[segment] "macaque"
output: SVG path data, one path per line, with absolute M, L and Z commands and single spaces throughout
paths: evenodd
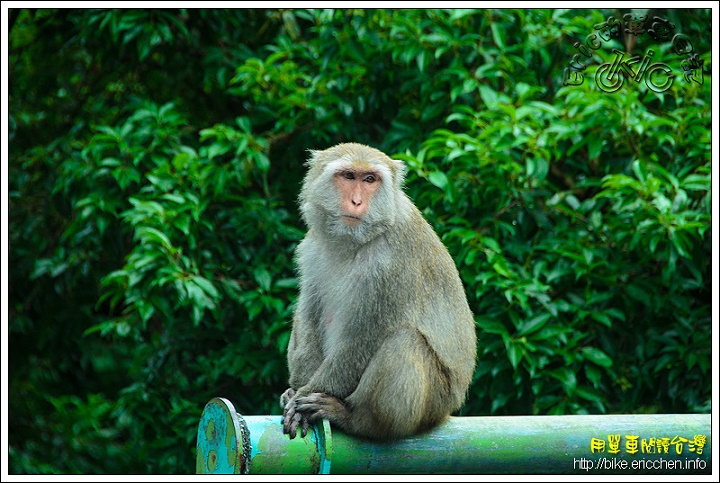
M 407 437 L 436 426 L 463 405 L 474 371 L 476 356 L 476 338 L 474 322 L 456 266 L 444 245 L 403 190 L 405 164 L 365 145 L 346 142 L 322 151 L 312 151 L 299 199 L 302 216 L 309 229 L 295 254 L 299 277 L 299 292 L 288 349 L 289 387 L 280 398 L 283 408 L 283 432 L 294 438 L 299 428 L 304 438 L 310 425 L 323 417 L 347 434 L 379 440 Z

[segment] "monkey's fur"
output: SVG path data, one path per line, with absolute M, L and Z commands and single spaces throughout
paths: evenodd
M 473 318 L 454 262 L 439 238 L 401 188 L 406 166 L 373 148 L 355 143 L 338 145 L 323 151 L 312 151 L 300 196 L 301 213 L 310 229 L 296 251 L 300 288 L 288 350 L 289 388 L 282 396 L 284 432 L 294 438 L 299 427 L 304 438 L 310 423 L 322 418 L 349 434 L 376 439 L 402 438 L 435 426 L 463 404 L 474 371 L 476 356 L 476 338 Z M 369 201 L 369 209 L 356 227 L 341 221 L 340 190 L 333 177 L 357 169 L 376 173 L 380 184 Z

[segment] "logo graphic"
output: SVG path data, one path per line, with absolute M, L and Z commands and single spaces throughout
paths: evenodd
M 694 50 L 691 40 L 685 34 L 675 33 L 675 25 L 666 19 L 656 16 L 649 22 L 647 16 L 633 13 L 623 15 L 623 22 L 610 15 L 605 22 L 593 26 L 596 32 L 588 35 L 584 44 L 577 42 L 573 46 L 578 50 L 563 72 L 563 86 L 583 84 L 585 77 L 582 72 L 586 69 L 593 57 L 594 52 L 602 47 L 613 39 L 620 39 L 622 33 L 637 37 L 646 33 L 657 43 L 672 41 L 671 52 L 683 59 L 680 65 L 686 82 L 695 82 L 702 85 L 704 81 L 702 69 L 704 62 Z M 651 62 L 656 50 L 648 49 L 643 56 L 636 55 L 626 59 L 626 53 L 614 48 L 615 59 L 610 62 L 601 64 L 597 69 L 594 80 L 599 89 L 608 93 L 617 92 L 626 81 L 645 82 L 648 88 L 658 93 L 668 91 L 675 80 L 672 70 L 667 64 L 660 62 Z

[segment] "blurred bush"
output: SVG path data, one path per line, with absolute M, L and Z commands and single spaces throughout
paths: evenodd
M 277 398 L 286 385 L 285 354 L 296 287 L 291 256 L 304 231 L 295 206 L 307 151 L 346 141 L 367 143 L 409 163 L 407 190 L 456 258 L 478 326 L 479 354 L 476 375 L 462 415 L 710 412 L 711 381 L 710 220 L 710 11 L 657 9 L 642 13 L 667 19 L 688 38 L 703 64 L 703 82 L 687 78 L 671 41 L 626 33 L 594 52 L 581 85 L 563 85 L 564 70 L 597 24 L 627 12 L 610 10 L 9 10 L 9 338 L 9 449 L 11 473 L 193 473 L 196 427 L 204 404 L 215 395 L 230 398 L 242 414 L 280 414 Z M 673 71 L 673 86 L 659 93 L 629 78 L 616 93 L 602 92 L 592 79 L 600 64 L 612 61 L 612 47 L 641 56 L 651 46 Z

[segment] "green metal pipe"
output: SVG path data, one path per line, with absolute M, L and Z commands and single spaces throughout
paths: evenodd
M 625 474 L 711 474 L 711 414 L 612 415 L 568 416 L 452 417 L 446 422 L 426 433 L 397 441 L 378 443 L 351 437 L 331 428 L 327 420 L 313 427 L 306 437 L 291 439 L 282 433 L 281 416 L 239 416 L 227 399 L 215 398 L 205 407 L 198 429 L 196 470 L 198 474 L 240 473 L 245 474 Z

